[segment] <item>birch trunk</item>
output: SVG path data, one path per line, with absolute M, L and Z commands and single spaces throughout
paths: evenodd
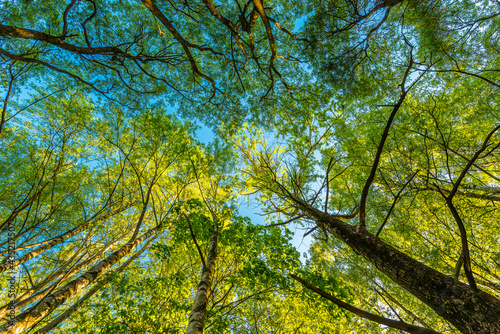
M 111 280 L 111 276 L 105 278 L 98 283 L 90 289 L 87 293 L 64 312 L 45 326 L 36 332 L 35 334 L 42 334 L 47 333 L 56 327 L 67 318 L 76 311 L 77 311 L 82 304 L 91 297 Z M 117 269 L 113 272 L 120 273 L 147 249 L 149 245 L 155 238 L 153 237 L 148 240 L 145 245 Z
M 58 291 L 47 296 L 34 306 L 0 327 L 0 333 L 19 334 L 45 316 L 50 313 L 67 300 L 75 295 L 84 288 L 89 285 L 132 250 L 136 246 L 161 230 L 161 226 L 151 229 L 135 240 L 133 239 L 119 249 L 97 264 L 88 271 L 59 289 Z
M 78 234 L 84 230 L 89 226 L 89 222 L 88 224 L 81 225 L 55 238 L 51 241 L 22 256 L 15 260 L 14 260 L 12 265 L 7 262 L 9 258 L 6 258 L 0 266 L 0 273 L 1 273 L 7 270 L 12 266 L 17 266 L 37 256 L 51 248 Z
M 43 280 L 35 285 L 15 300 L 14 310 L 17 311 L 44 297 L 49 293 L 55 289 L 53 284 L 43 290 L 42 289 L 53 280 L 61 279 L 64 275 L 64 279 L 67 280 L 80 271 L 80 270 L 94 261 L 117 243 L 117 240 L 88 259 L 74 266 L 68 272 L 64 272 L 66 268 L 75 258 L 70 259 L 63 266 Z M 5 317 L 9 311 L 10 302 L 0 308 L 0 319 Z M 62 284 L 64 282 L 56 282 L 56 287 Z
M 15 260 L 14 260 L 12 264 L 8 262 L 9 258 L 5 258 L 0 265 L 0 273 L 1 273 L 7 270 L 12 266 L 17 266 L 25 262 L 26 262 L 53 247 L 78 234 L 86 229 L 93 224 L 98 222 L 109 218 L 119 213 L 125 209 L 121 208 L 111 212 L 99 218 L 93 219 L 96 217 L 90 218 L 95 220 L 89 221 L 62 234 L 58 236 L 53 238 L 48 242 L 28 253 L 27 253 Z
M 206 262 L 203 268 L 200 282 L 198 286 L 189 320 L 187 331 L 187 334 L 199 334 L 203 333 L 206 316 L 206 310 L 215 268 L 218 235 L 219 233 L 217 223 L 214 223 L 214 232 L 211 239 L 209 250 Z

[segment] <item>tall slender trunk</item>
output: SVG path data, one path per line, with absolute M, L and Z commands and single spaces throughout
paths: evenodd
M 46 289 L 42 290 L 45 286 L 53 281 L 63 277 L 64 275 L 64 280 L 67 280 L 91 263 L 115 245 L 119 241 L 115 241 L 92 256 L 71 268 L 66 273 L 66 268 L 76 257 L 76 255 L 74 256 L 53 273 L 46 278 L 35 285 L 14 301 L 14 311 L 17 311 L 39 300 L 44 297 L 58 286 L 62 284 L 64 281 L 55 283 L 48 286 Z M 0 308 L 0 318 L 5 317 L 10 310 L 8 306 L 12 307 L 11 303 L 8 303 Z
M 14 260 L 11 265 L 8 261 L 8 258 L 5 259 L 0 266 L 0 273 L 1 273 L 7 270 L 12 266 L 17 266 L 37 256 L 51 248 L 78 234 L 84 230 L 89 226 L 89 223 L 86 223 L 66 232 L 65 233 L 54 238 L 51 242 L 46 243 L 30 252 L 23 255 L 17 259 Z
M 70 307 L 64 312 L 56 318 L 35 333 L 36 334 L 42 334 L 50 332 L 53 329 L 79 309 L 82 304 L 91 297 L 104 286 L 111 281 L 112 275 L 106 277 L 95 285 L 82 297 L 78 300 Z M 157 237 L 151 237 L 146 243 L 143 247 L 128 259 L 117 269 L 112 272 L 116 274 L 123 272 L 122 271 L 126 268 L 137 258 L 147 250 L 149 245 Z
M 217 223 L 214 223 L 214 231 L 210 243 L 207 259 L 203 267 L 201 278 L 198 286 L 189 320 L 187 331 L 187 334 L 199 334 L 203 333 L 206 316 L 206 310 L 214 273 L 215 269 L 215 265 L 218 237 L 219 232 Z
M 160 225 L 155 228 L 151 229 L 138 238 L 132 239 L 118 250 L 114 252 L 94 266 L 88 271 L 59 289 L 58 291 L 47 296 L 35 305 L 0 327 L 0 333 L 19 334 L 53 311 L 67 300 L 75 295 L 84 288 L 93 283 L 99 277 L 103 274 L 112 266 L 126 255 L 131 252 L 133 248 L 161 230 L 163 225 Z
M 314 208 L 302 201 L 294 199 L 305 214 L 316 222 L 371 263 L 380 271 L 434 310 L 439 315 L 448 321 L 459 330 L 464 333 L 500 333 L 500 300 L 483 291 L 475 292 L 467 285 L 437 271 L 399 251 L 363 229 L 359 229 L 321 211 Z
M 109 218 L 119 213 L 125 209 L 120 208 L 98 218 L 95 218 L 97 214 L 88 221 L 60 235 L 53 238 L 48 242 L 14 260 L 11 264 L 8 258 L 5 258 L 0 264 L 0 273 L 1 273 L 7 270 L 12 266 L 17 266 L 37 256 L 55 246 L 76 235 L 80 233 L 86 229 L 91 226 L 91 225 Z

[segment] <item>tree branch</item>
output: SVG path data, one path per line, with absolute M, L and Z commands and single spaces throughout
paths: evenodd
M 359 316 L 368 320 L 373 321 L 379 324 L 402 330 L 409 333 L 416 334 L 439 334 L 435 330 L 429 329 L 413 325 L 400 321 L 398 321 L 379 316 L 362 310 L 342 301 L 328 293 L 318 288 L 299 277 L 293 274 L 290 274 L 291 277 L 303 285 L 308 289 L 329 300 L 338 306 L 351 312 Z
M 206 268 L 206 263 L 204 258 L 203 253 L 196 239 L 189 217 L 184 213 L 183 214 L 187 221 L 191 236 L 199 254 L 203 267 L 204 268 Z
M 407 68 L 403 77 L 401 85 L 402 92 L 398 101 L 394 106 L 385 127 L 380 141 L 378 146 L 376 155 L 371 169 L 370 174 L 366 182 L 362 191 L 360 203 L 360 216 L 359 227 L 365 230 L 366 206 L 366 202 L 368 194 L 370 187 L 374 180 L 379 163 L 382 152 L 391 126 L 396 114 L 407 96 L 408 90 L 405 90 L 404 87 L 406 81 L 409 75 L 410 70 L 413 64 L 413 60 L 414 59 L 410 58 L 410 63 Z

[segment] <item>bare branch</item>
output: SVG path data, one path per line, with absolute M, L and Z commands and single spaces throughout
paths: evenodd
M 187 221 L 191 236 L 199 254 L 203 267 L 204 268 L 206 268 L 206 264 L 203 253 L 196 239 L 194 232 L 192 228 L 192 225 L 188 216 L 184 212 L 183 214 Z
M 414 59 L 410 58 L 410 62 L 405 72 L 401 85 L 402 92 L 398 101 L 394 106 L 392 111 L 388 119 L 380 141 L 377 150 L 376 154 L 371 170 L 370 174 L 368 178 L 365 183 L 364 187 L 362 191 L 360 203 L 360 216 L 359 227 L 363 229 L 365 228 L 365 218 L 366 214 L 365 210 L 368 193 L 371 185 L 374 180 L 382 152 L 391 126 L 396 114 L 400 108 L 404 101 L 407 95 L 408 91 L 403 88 L 410 72 L 410 70 L 413 64 L 413 60 Z
M 416 334 L 437 334 L 439 333 L 433 330 L 409 324 L 401 321 L 397 321 L 376 315 L 362 310 L 342 301 L 341 300 L 326 292 L 309 283 L 301 278 L 293 274 L 290 274 L 291 277 L 303 285 L 308 289 L 314 292 L 336 304 L 336 305 L 349 311 L 359 316 L 368 320 L 373 321 L 379 324 L 402 330 L 409 333 Z
M 71 0 L 70 4 L 67 6 L 63 14 L 63 29 L 60 37 L 63 41 L 66 36 L 68 31 L 68 26 L 67 17 L 71 8 L 75 5 L 76 1 L 77 0 Z
M 395 197 L 391 206 L 384 220 L 379 229 L 375 235 L 377 237 L 378 237 L 388 220 L 388 219 L 398 200 L 401 194 L 408 185 L 413 179 L 419 171 L 418 169 L 408 180 L 403 186 L 400 190 Z

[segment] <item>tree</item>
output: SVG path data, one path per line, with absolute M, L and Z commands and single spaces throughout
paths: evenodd
M 189 151 L 197 147 L 189 133 L 192 129 L 161 110 L 154 110 L 131 117 L 115 106 L 109 104 L 105 110 L 95 109 L 75 94 L 68 101 L 58 100 L 63 107 L 56 107 L 54 101 L 46 99 L 34 125 L 28 120 L 20 124 L 28 130 L 11 137 L 12 127 L 5 133 L 4 144 L 15 151 L 7 150 L 6 154 L 11 154 L 10 168 L 4 170 L 6 174 L 4 189 L 16 186 L 18 197 L 4 197 L 2 208 L 6 219 L 2 226 L 16 225 L 17 233 L 13 239 L 19 247 L 9 250 L 18 254 L 13 263 L 5 260 L 2 270 L 21 265 L 26 273 L 18 284 L 23 294 L 14 300 L 4 299 L 3 314 L 7 312 L 11 303 L 19 315 L 3 324 L 2 331 L 19 332 L 36 324 L 60 306 L 65 301 L 75 297 L 79 291 L 90 285 L 106 273 L 109 268 L 129 255 L 134 259 L 146 249 L 134 253 L 134 248 L 144 242 L 149 243 L 160 235 L 166 227 L 166 220 L 174 203 L 185 196 L 189 178 L 185 178 L 190 168 Z M 23 170 L 12 168 L 24 163 Z M 24 150 L 16 150 L 21 144 Z
M 495 235 L 496 221 L 487 197 L 465 202 L 455 199 L 462 183 L 483 182 L 492 186 L 496 185 L 495 171 L 491 170 L 490 155 L 500 146 L 497 133 L 500 128 L 487 121 L 492 118 L 491 109 L 468 114 L 463 108 L 453 110 L 448 102 L 451 94 L 452 99 L 463 98 L 461 85 L 454 81 L 455 90 L 430 96 L 427 87 L 418 90 L 419 77 L 408 83 L 413 63 L 411 59 L 399 86 L 400 92 L 394 103 L 382 103 L 390 112 L 376 111 L 364 114 L 351 106 L 344 115 L 336 110 L 314 111 L 306 124 L 293 124 L 284 116 L 278 126 L 279 133 L 293 136 L 287 149 L 293 160 L 262 144 L 259 151 L 259 139 L 249 139 L 246 145 L 237 141 L 246 162 L 251 184 L 261 193 L 261 199 L 271 209 L 287 216 L 291 221 L 302 218 L 312 223 L 313 228 L 331 235 L 346 245 L 398 285 L 406 290 L 462 332 L 495 332 L 498 327 L 499 300 L 489 281 L 496 281 L 489 268 L 496 262 L 490 250 L 496 242 L 486 237 L 481 237 L 483 247 L 476 245 L 474 251 L 478 259 L 484 259 L 473 268 L 469 242 L 472 230 L 475 240 L 483 233 Z M 455 277 L 439 271 L 426 264 L 441 262 L 434 247 L 428 253 L 423 249 L 428 242 L 441 244 L 443 253 L 454 248 L 456 266 L 447 264 L 448 269 L 455 267 Z M 430 197 L 428 192 L 404 192 L 407 185 L 413 183 L 428 184 L 439 195 Z M 407 195 L 406 213 L 394 214 L 395 205 Z M 474 149 L 471 155 L 453 155 L 465 142 Z M 398 236 L 392 235 L 383 241 L 379 235 L 387 234 L 387 223 L 390 218 Z M 424 238 L 417 254 L 409 240 Z M 467 89 L 491 90 L 491 86 L 482 86 L 476 82 Z M 468 103 L 470 110 L 481 110 L 482 101 Z M 475 276 L 486 277 L 483 290 L 478 288 Z M 467 284 L 457 280 L 462 265 Z M 427 111 L 430 122 L 420 112 L 416 121 L 417 110 Z M 473 217 L 481 217 L 481 225 L 473 224 Z M 462 85 L 468 85 L 471 79 L 465 78 Z M 357 223 L 349 224 L 348 219 L 358 219 Z M 299 281 L 311 288 L 308 283 L 295 276 Z M 318 169 L 319 165 L 325 172 L 322 176 Z M 254 132 L 249 138 L 259 138 Z M 425 207 L 432 208 L 428 216 Z M 445 269 L 442 263 L 436 268 Z M 450 189 L 442 190 L 447 184 Z M 429 145 L 429 138 L 435 140 Z M 437 115 L 446 120 L 437 119 Z
M 486 235 L 496 235 L 495 198 L 465 191 L 484 184 L 489 191 L 499 183 L 493 156 L 498 147 L 496 106 L 497 80 L 494 69 L 499 55 L 492 51 L 490 39 L 496 32 L 497 14 L 489 15 L 487 3 L 445 2 L 377 2 L 328 1 L 316 3 L 316 11 L 306 27 L 315 52 L 309 54 L 318 79 L 342 93 L 332 99 L 330 108 L 305 111 L 299 122 L 277 108 L 277 132 L 285 141 L 290 156 L 276 155 L 272 149 L 255 150 L 255 142 L 240 146 L 247 164 L 251 182 L 271 211 L 285 214 L 291 222 L 306 217 L 313 229 L 334 237 L 365 258 L 371 265 L 432 309 L 462 332 L 498 332 L 498 290 L 494 289 L 496 254 L 490 250 L 496 242 Z M 473 9 L 465 19 L 455 19 L 466 8 Z M 359 263 L 354 254 L 348 267 L 355 268 Z M 482 288 L 477 287 L 477 276 L 484 278 Z M 461 272 L 467 284 L 456 282 Z M 369 284 L 380 283 L 381 276 L 374 274 L 375 280 Z M 334 249 L 336 254 L 342 248 L 337 244 Z M 350 219 L 356 219 L 352 225 L 345 222 Z M 469 96 L 482 96 L 472 101 Z M 421 24 L 428 19 L 433 24 Z
M 168 4 L 150 0 L 138 2 L 124 1 L 107 2 L 74 0 L 68 4 L 59 2 L 4 2 L 2 6 L 5 20 L 0 27 L 0 35 L 4 42 L 0 51 L 3 61 L 37 69 L 49 77 L 59 78 L 63 86 L 82 85 L 95 93 L 115 100 L 125 105 L 135 105 L 126 95 L 158 97 L 170 104 L 178 104 L 185 114 L 198 117 L 217 126 L 221 117 L 239 122 L 250 113 L 257 119 L 266 116 L 256 111 L 266 105 L 271 104 L 283 93 L 299 98 L 305 93 L 301 86 L 301 76 L 295 76 L 302 71 L 305 79 L 308 74 L 296 65 L 302 61 L 296 57 L 293 44 L 300 39 L 292 32 L 297 18 L 306 10 L 301 2 L 280 5 L 280 10 L 273 15 L 273 8 L 265 6 L 261 0 L 249 2 L 229 1 L 220 6 L 209 0 L 193 3 L 173 2 Z M 282 41 L 288 45 L 281 50 L 277 47 Z M 255 112 L 244 106 L 255 105 Z M 207 109 L 211 110 L 212 116 L 207 114 Z
M 195 307 L 207 330 L 264 331 L 278 327 L 284 331 L 314 331 L 313 324 L 331 316 L 340 321 L 320 327 L 325 331 L 382 332 L 384 327 L 359 319 L 344 321 L 348 311 L 379 324 L 410 332 L 457 331 L 472 333 L 499 332 L 498 222 L 496 215 L 500 177 L 498 173 L 498 29 L 500 18 L 497 1 L 366 1 L 338 0 L 298 2 L 227 1 L 109 2 L 72 0 L 68 3 L 28 1 L 3 2 L 0 53 L 5 94 L 0 127 L 3 148 L 0 206 L 3 254 L 11 254 L 13 240 L 20 257 L 3 261 L 0 269 L 22 268 L 22 293 L 14 303 L 24 311 L 17 318 L 22 325 L 3 330 L 42 329 L 42 322 L 50 327 L 71 313 L 92 329 L 97 318 L 83 313 L 91 305 L 98 305 L 110 319 L 120 310 L 125 321 L 140 327 L 147 323 L 141 316 L 105 303 L 111 292 L 123 286 L 122 296 L 131 301 L 138 285 L 159 290 L 137 271 L 142 263 L 158 278 L 158 268 L 147 260 L 169 250 L 181 264 L 191 263 L 189 274 L 176 282 L 196 285 L 210 267 L 224 278 L 227 271 L 219 262 L 238 256 L 249 262 L 253 281 L 238 270 L 237 282 L 205 280 L 199 296 L 207 299 L 209 288 L 226 301 Z M 258 195 L 274 234 L 286 233 L 288 224 L 303 225 L 314 238 L 308 263 L 285 280 L 283 287 L 261 295 L 255 269 L 273 265 L 261 252 L 245 252 L 230 244 L 222 244 L 223 226 L 239 226 L 230 196 L 218 203 L 212 185 L 226 184 L 228 194 Z M 227 152 L 211 160 L 212 151 L 193 140 L 193 129 L 158 107 L 168 105 L 182 115 L 197 118 L 215 130 Z M 176 306 L 171 328 L 180 328 L 190 292 L 175 290 L 164 302 Z M 231 144 L 240 151 L 245 168 L 235 172 Z M 187 203 L 203 203 L 201 211 L 174 211 Z M 285 321 L 292 311 L 305 320 L 295 327 Z M 168 244 L 176 231 L 182 232 L 184 247 Z M 310 312 L 315 294 L 334 304 L 317 303 L 317 315 Z M 111 319 L 106 330 L 133 330 Z M 241 233 L 251 242 L 258 229 L 244 228 Z M 206 249 L 213 249 L 214 266 L 208 264 Z M 216 213 L 228 206 L 231 212 L 222 220 Z M 180 306 L 170 302 L 174 294 L 187 302 Z M 225 313 L 221 308 L 232 303 L 242 306 Z M 159 315 L 150 330 L 163 330 Z M 208 165 L 233 166 L 220 173 Z M 273 270 L 285 276 L 292 267 L 281 269 L 278 264 Z M 239 294 L 257 297 L 239 304 Z M 0 313 L 8 311 L 7 295 Z M 273 137 L 279 142 L 275 146 L 265 143 Z M 65 312 L 62 301 L 74 303 Z M 279 249 L 286 249 L 284 239 L 279 239 Z
M 213 221 L 209 216 L 205 216 L 206 206 L 197 200 L 184 203 L 177 208 L 181 213 L 170 235 L 161 238 L 150 248 L 150 256 L 128 268 L 129 272 L 113 277 L 113 284 L 101 290 L 99 296 L 81 305 L 77 313 L 62 327 L 56 332 L 86 332 L 96 330 L 107 333 L 123 331 L 162 332 L 194 331 L 223 332 L 233 328 L 243 309 L 248 310 L 254 299 L 261 300 L 269 297 L 291 282 L 281 273 L 297 266 L 297 254 L 278 228 L 270 230 L 254 226 L 246 218 L 225 216 L 234 213 L 228 207 L 218 211 L 219 233 L 216 256 L 213 255 L 214 236 Z M 208 273 L 210 255 L 213 266 Z M 253 239 L 248 239 L 248 235 L 252 235 Z

